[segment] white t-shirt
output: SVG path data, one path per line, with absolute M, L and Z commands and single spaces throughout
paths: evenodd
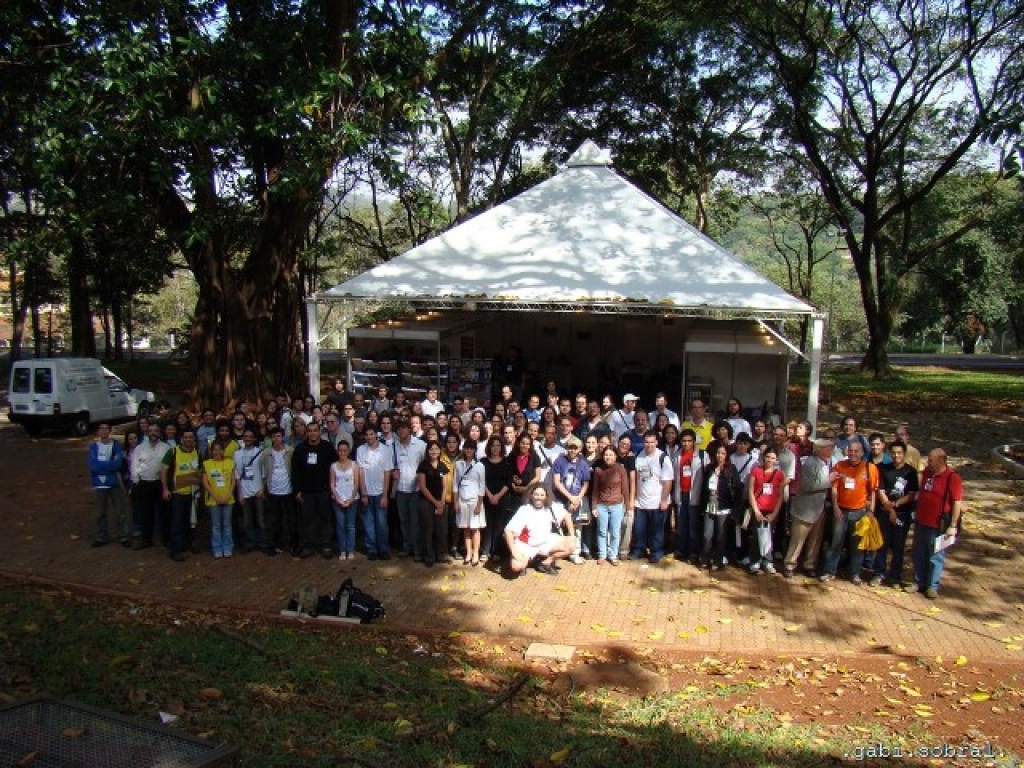
M 418 438 L 411 437 L 409 443 L 403 445 L 401 441 L 396 439 L 392 446 L 393 456 L 395 467 L 399 472 L 397 491 L 407 493 L 413 493 L 418 491 L 417 470 L 426 455 L 426 443 Z
M 385 473 L 394 469 L 394 460 L 392 449 L 379 442 L 376 448 L 372 450 L 368 444 L 361 445 L 356 451 L 356 462 L 360 466 L 366 491 L 369 496 L 378 496 L 383 494 Z
M 651 455 L 647 455 L 646 451 L 642 451 L 635 459 L 637 495 L 634 506 L 639 509 L 659 509 L 663 493 L 663 482 L 672 482 L 674 473 L 671 461 L 659 448 Z
M 561 521 L 565 513 L 564 507 L 559 503 L 555 502 L 551 507 L 536 508 L 531 504 L 526 504 L 520 507 L 509 522 L 505 529 L 512 532 L 515 539 L 521 541 L 531 548 L 540 548 L 552 538 L 558 535 L 552 531 L 555 521 Z

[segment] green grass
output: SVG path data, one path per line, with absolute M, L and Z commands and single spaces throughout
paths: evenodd
M 991 371 L 962 370 L 928 367 L 895 367 L 891 379 L 878 379 L 861 373 L 854 367 L 830 367 L 823 372 L 822 390 L 830 400 L 852 406 L 883 397 L 890 403 L 896 403 L 913 410 L 952 409 L 962 406 L 999 407 L 1017 403 L 1024 397 L 1024 373 Z M 790 399 L 806 397 L 807 368 L 801 367 L 792 369 Z
M 215 617 L 171 607 L 133 605 L 113 598 L 89 598 L 35 588 L 7 587 L 0 590 L 0 692 L 15 698 L 42 692 L 155 722 L 160 711 L 179 715 L 178 728 L 239 746 L 243 765 L 484 766 L 829 766 L 843 763 L 836 757 L 867 736 L 852 734 L 850 744 L 809 726 L 778 727 L 777 713 L 755 707 L 716 712 L 714 689 L 634 699 L 609 692 L 571 694 L 553 685 L 550 676 L 527 672 L 505 657 L 474 652 L 450 639 L 411 638 L 373 629 L 265 625 L 237 619 L 226 630 Z M 510 701 L 484 715 L 480 711 L 526 673 L 526 683 Z M 877 729 L 870 738 L 896 738 Z

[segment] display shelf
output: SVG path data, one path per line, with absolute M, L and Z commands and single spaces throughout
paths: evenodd
M 482 405 L 491 398 L 492 370 L 492 360 L 488 358 L 453 358 L 448 361 L 448 399 L 460 396 L 468 400 L 472 406 Z

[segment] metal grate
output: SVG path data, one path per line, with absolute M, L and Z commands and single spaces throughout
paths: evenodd
M 214 743 L 156 725 L 90 707 L 49 698 L 38 698 L 0 708 L 0 766 L 30 765 L 34 768 L 130 768 L 229 765 L 237 756 L 237 749 L 230 745 Z

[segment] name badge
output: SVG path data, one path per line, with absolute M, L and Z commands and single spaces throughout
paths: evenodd
M 767 496 L 773 496 L 773 486 L 767 483 L 763 485 L 762 495 Z
M 255 473 L 253 467 L 249 466 L 244 468 L 243 473 L 243 477 L 248 480 L 254 479 Z
M 316 453 L 311 453 L 307 455 L 307 465 L 316 465 L 318 457 Z
M 212 473 L 212 478 L 215 485 L 219 488 L 224 488 L 226 485 L 225 479 L 222 473 L 220 471 Z
M 931 492 L 933 488 L 933 478 L 929 478 L 926 482 L 924 488 L 924 490 Z
M 692 476 L 692 467 L 689 465 L 684 465 L 682 469 L 682 476 L 688 478 Z
M 854 490 L 856 487 L 856 482 L 854 478 L 844 478 L 844 488 L 847 490 Z

